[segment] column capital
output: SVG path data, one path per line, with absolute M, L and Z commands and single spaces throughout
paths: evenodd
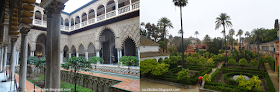
M 101 49 L 94 49 L 99 52 Z
M 27 28 L 23 27 L 23 29 L 22 27 L 20 31 L 21 35 L 27 35 L 30 30 L 30 28 Z
M 11 42 L 14 43 L 17 41 L 18 36 L 11 36 Z
M 64 3 L 58 2 L 59 1 L 54 1 L 48 6 L 47 6 L 45 10 L 46 10 L 47 13 L 48 11 L 47 15 L 50 11 L 52 14 L 60 14 L 62 10 L 63 10 L 65 6 Z M 44 10 L 44 12 L 45 12 L 45 11 Z

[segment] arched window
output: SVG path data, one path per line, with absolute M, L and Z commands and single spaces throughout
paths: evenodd
M 92 8 L 89 12 L 88 18 L 91 19 L 95 17 L 95 14 L 93 9 Z
M 88 14 L 84 13 L 82 15 L 82 22 L 86 21 L 87 19 L 87 15 Z
M 35 19 L 40 20 L 41 20 L 42 15 L 40 11 L 36 11 L 35 14 Z
M 108 2 L 106 8 L 106 12 L 109 12 L 115 10 L 115 2 L 112 0 Z
M 120 8 L 130 4 L 129 0 L 118 0 L 118 8 Z
M 97 10 L 97 16 L 101 15 L 105 13 L 105 9 L 103 5 L 100 5 Z
M 65 19 L 65 30 L 69 30 L 69 20 L 67 19 Z

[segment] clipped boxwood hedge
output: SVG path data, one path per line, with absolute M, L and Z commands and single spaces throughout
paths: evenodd
M 267 83 L 268 88 L 270 92 L 276 92 L 276 91 L 270 78 L 268 74 L 269 73 L 265 73 L 265 75 Z
M 220 91 L 227 92 L 261 92 L 259 91 L 254 89 L 250 90 L 250 91 L 245 89 L 245 88 L 232 85 L 222 84 L 221 83 L 209 82 L 206 81 L 204 87 L 204 88 L 209 89 Z M 267 92 L 265 91 L 260 91 L 263 92 Z
M 211 76 L 211 81 L 213 81 L 213 80 L 219 71 L 220 69 L 219 67 Z

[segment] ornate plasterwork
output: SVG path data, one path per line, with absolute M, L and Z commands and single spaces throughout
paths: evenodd
M 65 46 L 67 46 L 70 52 L 72 49 L 73 45 L 76 49 L 77 52 L 79 50 L 79 46 L 82 45 L 84 46 L 85 51 L 87 51 L 90 44 L 92 43 L 95 49 L 95 51 L 97 51 L 101 49 L 101 44 L 100 46 L 99 38 L 102 33 L 105 29 L 110 29 L 113 33 L 115 37 L 115 47 L 118 49 L 122 49 L 124 41 L 128 38 L 132 39 L 134 41 L 136 48 L 139 48 L 140 42 L 139 23 L 139 17 L 134 17 L 136 18 L 133 18 L 110 24 L 99 27 L 85 31 L 70 35 L 61 34 L 60 43 L 60 48 L 62 52 Z M 39 35 L 43 34 L 47 35 L 47 33 L 48 32 L 39 30 L 31 29 L 29 33 L 28 31 L 28 43 L 32 52 L 36 50 L 36 41 Z M 19 51 L 20 45 L 20 39 L 21 41 L 20 37 L 16 43 L 17 48 Z

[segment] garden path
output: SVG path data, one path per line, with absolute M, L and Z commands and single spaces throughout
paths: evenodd
M 210 74 L 208 75 L 210 76 L 216 71 L 217 67 L 213 68 L 212 69 L 212 70 Z M 224 62 L 220 62 L 222 63 L 218 63 L 218 68 L 222 68 L 220 67 L 222 66 Z M 203 81 L 201 89 L 204 85 L 205 83 L 205 81 L 204 83 Z
M 276 91 L 277 92 L 279 92 L 279 81 L 278 74 L 274 73 L 274 71 L 273 71 L 268 63 L 265 63 L 266 71 L 267 69 L 268 75 L 269 75 L 272 82 Z

